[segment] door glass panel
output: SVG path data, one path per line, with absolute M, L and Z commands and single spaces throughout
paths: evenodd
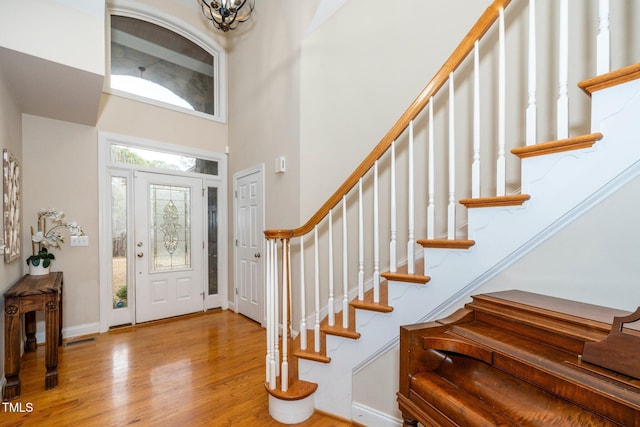
M 191 229 L 190 225 L 191 211 L 191 191 L 190 187 L 150 184 L 149 189 L 151 211 L 150 226 L 151 251 L 152 255 L 151 271 L 162 271 L 191 268 Z
M 137 165 L 167 170 L 176 170 L 186 172 L 199 173 L 218 176 L 218 161 L 189 156 L 178 154 L 167 153 L 144 148 L 128 146 L 116 144 L 111 144 L 111 162 L 130 165 Z
M 214 295 L 218 294 L 218 241 L 217 237 L 218 233 L 217 224 L 217 188 L 213 187 L 209 187 L 208 190 L 208 295 Z
M 111 177 L 111 219 L 112 241 L 112 278 L 113 308 L 127 308 L 127 295 L 128 291 L 127 274 L 127 180 L 123 177 Z

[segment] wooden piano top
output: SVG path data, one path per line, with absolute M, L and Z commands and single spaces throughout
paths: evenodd
M 540 309 L 546 311 L 552 311 L 564 315 L 581 318 L 590 321 L 601 322 L 609 331 L 613 317 L 627 316 L 631 312 L 622 310 L 554 297 L 517 290 L 503 291 L 483 294 L 484 297 L 499 299 L 524 306 L 529 306 L 534 310 Z

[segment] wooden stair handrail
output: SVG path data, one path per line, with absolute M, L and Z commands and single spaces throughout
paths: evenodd
M 265 230 L 264 234 L 267 239 L 288 239 L 305 235 L 311 231 L 342 199 L 373 166 L 376 161 L 389 149 L 391 145 L 404 131 L 412 120 L 422 111 L 429 101 L 441 88 L 447 81 L 451 72 L 455 71 L 474 48 L 475 41 L 481 39 L 499 17 L 500 10 L 506 8 L 512 0 L 495 0 L 485 11 L 442 66 L 413 102 L 376 146 L 336 191 L 306 223 L 297 229 L 280 230 L 276 229 Z

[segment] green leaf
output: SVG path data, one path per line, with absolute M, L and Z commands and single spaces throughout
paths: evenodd
M 36 267 L 40 264 L 40 260 L 37 258 L 35 258 L 31 260 L 31 264 L 35 267 Z
M 48 268 L 50 266 L 51 262 L 51 260 L 47 258 L 45 258 L 42 265 L 44 268 Z

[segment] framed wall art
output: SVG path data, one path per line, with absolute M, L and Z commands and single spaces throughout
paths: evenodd
M 4 191 L 3 198 L 4 220 L 4 228 L 5 250 L 4 258 L 6 263 L 11 262 L 20 257 L 21 237 L 20 232 L 21 228 L 20 219 L 20 167 L 17 161 L 7 149 L 3 149 L 3 177 Z

